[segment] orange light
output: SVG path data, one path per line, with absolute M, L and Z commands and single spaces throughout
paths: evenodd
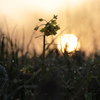
M 72 52 L 76 50 L 76 51 L 80 49 L 80 43 L 75 35 L 71 34 L 67 34 L 62 36 L 61 37 L 61 38 L 58 42 L 57 49 L 58 47 L 58 50 L 64 53 L 65 49 L 67 52 Z

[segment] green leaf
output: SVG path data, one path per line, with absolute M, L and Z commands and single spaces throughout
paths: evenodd
M 39 27 L 37 26 L 33 29 L 36 31 L 37 31 Z
M 60 28 L 57 24 L 55 27 L 56 31 L 60 29 Z
M 39 21 L 43 21 L 42 17 L 41 19 L 40 17 Z
M 56 35 L 58 33 L 55 31 L 54 30 L 53 35 Z
M 51 20 L 51 25 L 56 25 L 57 24 L 56 20 Z
M 39 31 L 42 32 L 42 33 L 46 31 L 47 30 L 46 27 L 43 28 Z

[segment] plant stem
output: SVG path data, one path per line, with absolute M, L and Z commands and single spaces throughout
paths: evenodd
M 43 37 L 43 58 L 42 71 L 42 79 L 44 75 L 44 68 L 45 56 L 45 34 Z

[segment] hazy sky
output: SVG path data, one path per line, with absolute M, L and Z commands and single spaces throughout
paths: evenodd
M 23 26 L 24 28 L 25 34 L 25 38 L 26 44 L 27 44 L 32 34 L 34 28 L 38 23 L 39 25 L 38 18 L 44 18 L 48 20 L 55 14 L 58 14 L 58 22 L 61 27 L 61 31 L 62 30 L 67 27 L 68 27 L 64 33 L 64 34 L 68 33 L 76 35 L 80 40 L 82 50 L 84 50 L 88 53 L 90 53 L 94 51 L 94 42 L 100 50 L 99 42 L 100 42 L 99 38 L 100 36 L 99 28 L 100 24 L 99 17 L 100 19 L 100 1 L 98 0 L 57 0 L 0 0 L 0 27 L 5 34 L 7 33 L 7 31 L 5 21 L 7 22 L 10 33 L 12 32 L 13 28 L 17 25 L 13 38 L 15 40 L 16 36 L 22 41 Z M 43 38 L 37 39 L 33 38 L 33 41 L 31 45 L 30 44 L 30 48 L 32 48 L 34 47 L 38 53 L 38 54 L 42 52 L 43 51 L 39 49 L 42 48 L 42 43 L 41 39 Z M 40 34 L 41 33 L 36 33 L 35 32 L 34 37 Z M 49 37 L 48 42 L 52 41 L 51 40 L 51 37 Z M 20 44 L 21 46 L 21 41 Z

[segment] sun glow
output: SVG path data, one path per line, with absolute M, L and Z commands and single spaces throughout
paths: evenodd
M 72 34 L 68 34 L 61 36 L 61 38 L 58 42 L 58 47 L 57 45 L 58 50 L 64 53 L 65 49 L 67 52 L 72 52 L 76 50 L 79 50 L 80 48 L 80 43 L 77 38 L 77 37 Z

